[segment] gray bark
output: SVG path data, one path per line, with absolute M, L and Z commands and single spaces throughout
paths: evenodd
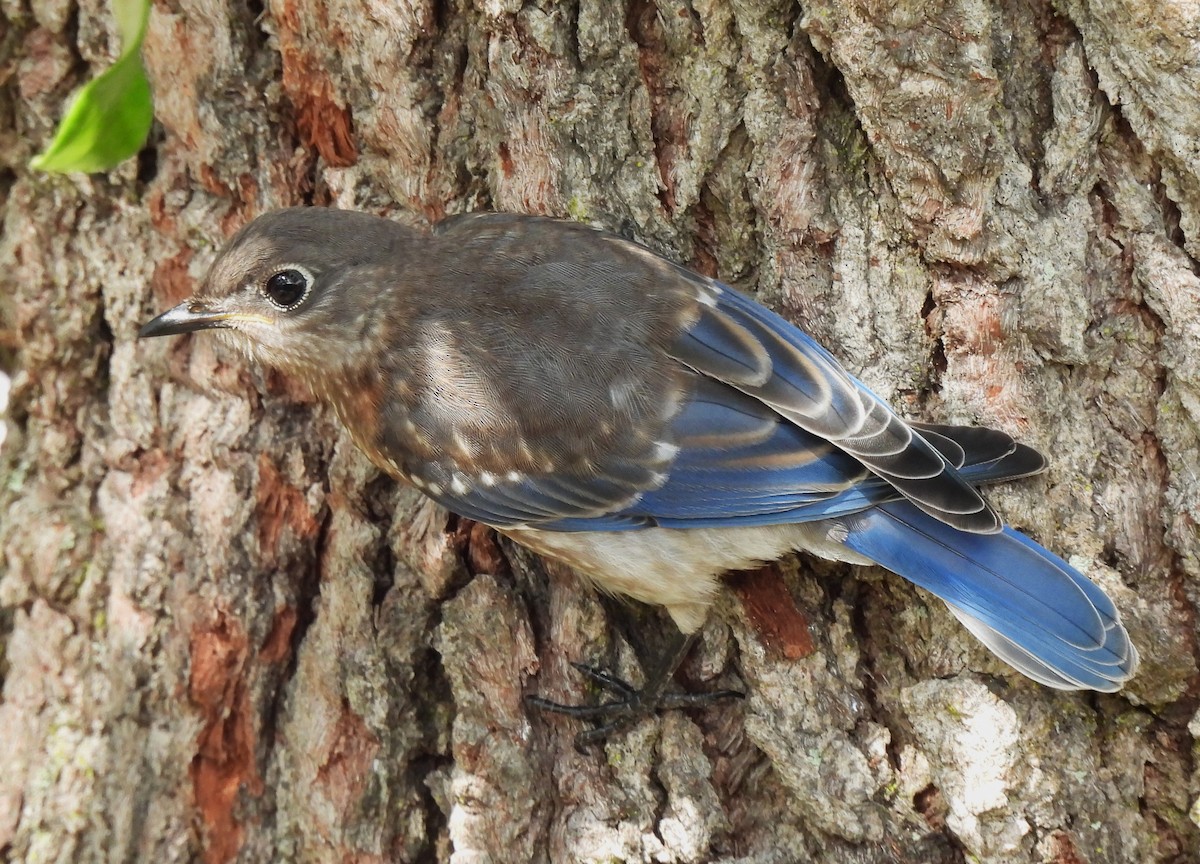
M 1 454 L 0 850 L 9 861 L 939 861 L 1152 862 L 1200 861 L 1196 607 L 1200 600 L 1200 22 L 1186 4 L 953 0 L 938 4 L 755 0 L 366 2 L 178 0 L 154 5 L 144 51 L 159 123 L 144 154 L 106 177 L 45 177 L 23 167 L 48 137 L 70 90 L 117 52 L 106 3 L 2 0 L 0 43 L 0 359 L 13 384 Z M 524 693 L 571 700 L 586 694 L 569 661 L 597 661 L 637 678 L 635 655 L 596 596 L 572 575 L 440 510 L 378 474 L 296 382 L 252 369 L 204 337 L 136 343 L 139 322 L 190 294 L 227 234 L 260 211 L 294 203 L 340 204 L 418 223 L 481 207 L 566 216 L 613 228 L 753 293 L 810 331 L 879 393 L 914 418 L 998 425 L 1050 454 L 1050 472 L 990 495 L 1009 520 L 1070 559 L 1112 594 L 1143 654 L 1142 673 L 1119 695 L 1059 694 L 1022 679 L 989 656 L 935 600 L 886 573 L 796 558 L 733 580 L 680 679 L 686 687 L 739 686 L 748 699 L 645 722 L 583 756 L 572 750 L 575 722 L 528 713 Z

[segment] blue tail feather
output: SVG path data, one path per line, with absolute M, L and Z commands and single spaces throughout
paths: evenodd
M 886 504 L 841 520 L 850 531 L 843 544 L 942 598 L 965 625 L 997 654 L 1027 676 L 1056 688 L 1116 691 L 1136 670 L 1138 656 L 1110 599 L 1095 585 L 1063 560 L 1011 528 L 992 535 L 964 533 L 932 518 L 904 500 Z

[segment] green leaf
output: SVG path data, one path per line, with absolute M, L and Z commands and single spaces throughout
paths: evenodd
M 113 11 L 123 43 L 122 55 L 111 67 L 84 86 L 72 99 L 50 145 L 29 163 L 36 170 L 59 172 L 98 172 L 111 169 L 140 150 L 149 134 L 153 118 L 152 97 L 139 52 L 148 21 L 150 0 L 113 0 Z
M 108 170 L 138 152 L 148 136 L 153 118 L 152 98 L 139 56 L 135 53 L 123 58 L 79 91 L 61 122 L 51 145 L 29 163 L 36 170 L 59 172 L 96 172 Z
M 151 0 L 113 0 L 112 4 L 113 14 L 123 46 L 122 57 L 139 50 L 145 34 L 151 2 Z

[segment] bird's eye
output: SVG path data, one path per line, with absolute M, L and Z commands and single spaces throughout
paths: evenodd
M 263 293 L 270 302 L 283 311 L 289 311 L 299 305 L 305 298 L 313 282 L 312 274 L 306 270 L 298 267 L 290 267 L 276 272 L 267 279 L 263 288 Z

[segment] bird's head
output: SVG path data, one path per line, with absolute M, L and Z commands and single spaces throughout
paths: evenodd
M 139 338 L 180 334 L 211 329 L 219 332 L 225 341 L 258 362 L 292 371 L 334 367 L 350 361 L 375 326 L 380 292 L 392 287 L 412 231 L 394 222 L 360 212 L 319 208 L 292 208 L 265 213 L 244 227 L 220 253 L 195 296 L 153 319 L 140 328 Z

